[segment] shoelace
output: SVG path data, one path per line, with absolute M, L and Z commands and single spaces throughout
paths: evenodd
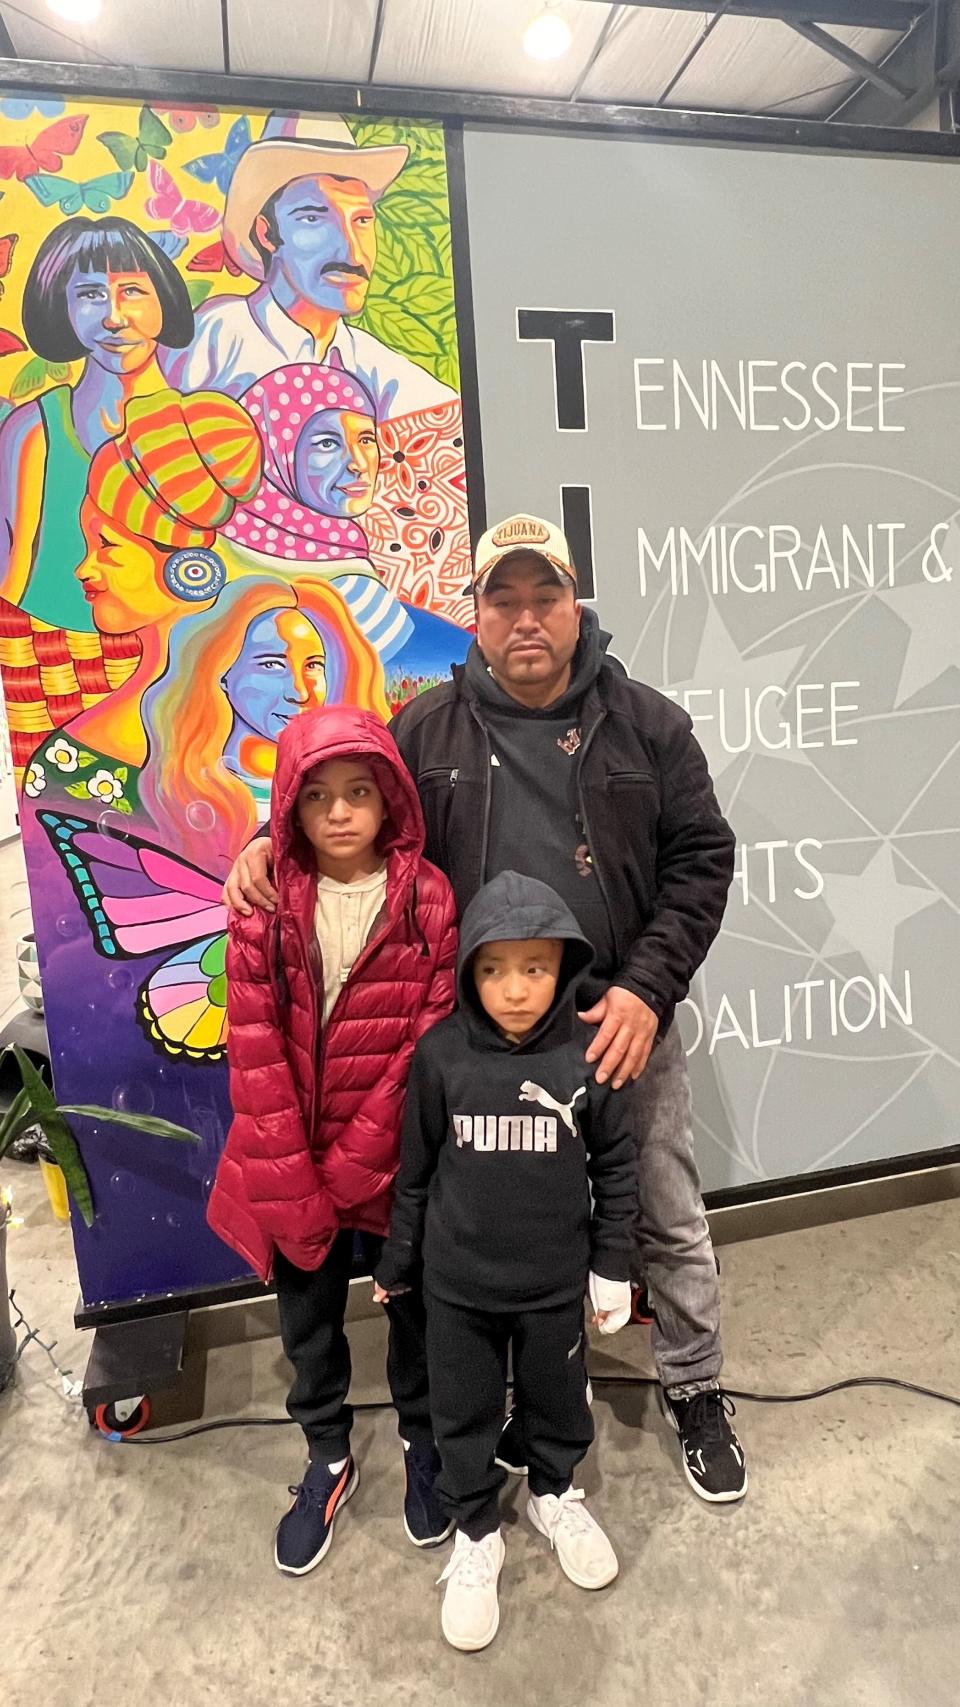
M 589 1513 L 576 1502 L 583 1502 L 585 1498 L 584 1490 L 571 1487 L 561 1495 L 556 1497 L 556 1505 L 551 1515 L 547 1517 L 551 1548 L 555 1547 L 555 1536 L 561 1525 L 572 1535 L 585 1534 L 593 1530 L 594 1525 Z
M 701 1434 L 705 1442 L 718 1445 L 723 1443 L 727 1427 L 726 1418 L 736 1415 L 736 1407 L 733 1401 L 719 1389 L 709 1389 L 696 1395 L 690 1400 L 685 1423 L 685 1431 Z
M 487 1537 L 482 1542 L 465 1544 L 458 1539 L 451 1557 L 437 1581 L 438 1585 L 454 1577 L 458 1578 L 461 1586 L 469 1588 L 485 1588 L 495 1579 L 496 1569 L 492 1551 L 485 1544 Z

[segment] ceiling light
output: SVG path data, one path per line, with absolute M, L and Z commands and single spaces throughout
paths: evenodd
M 552 60 L 563 56 L 569 49 L 572 43 L 572 32 L 564 18 L 547 8 L 528 25 L 523 38 L 524 49 L 531 58 L 542 60 Z
M 93 22 L 99 14 L 101 7 L 101 0 L 47 0 L 48 7 L 57 16 L 70 22 L 83 24 Z

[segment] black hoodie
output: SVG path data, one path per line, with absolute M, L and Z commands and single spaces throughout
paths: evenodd
M 589 1269 L 610 1280 L 628 1279 L 637 1204 L 637 1143 L 633 1123 L 634 1099 L 598 1084 L 584 1054 L 594 1033 L 576 1017 L 576 988 L 592 961 L 592 950 L 570 911 L 553 890 L 536 880 L 506 871 L 480 890 L 462 920 L 458 966 L 458 1011 L 424 1036 L 417 1048 L 409 1081 L 395 1206 L 376 1280 L 387 1290 L 422 1278 L 428 1291 L 460 1307 L 506 1312 L 561 1305 L 584 1294 Z M 560 939 L 565 945 L 556 998 L 548 1014 L 520 1045 L 506 1040 L 481 1008 L 473 980 L 473 958 L 481 943 L 539 938 Z
M 477 646 L 470 648 L 464 676 L 480 702 L 491 749 L 491 805 L 484 880 L 506 870 L 547 879 L 573 913 L 594 952 L 592 975 L 582 994 L 584 1008 L 591 1006 L 613 980 L 619 966 L 613 924 L 594 866 L 578 799 L 581 710 L 586 693 L 596 682 L 610 636 L 601 632 L 595 613 L 588 610 L 582 613 L 581 634 L 567 691 L 546 708 L 528 708 L 507 694 L 493 678 Z

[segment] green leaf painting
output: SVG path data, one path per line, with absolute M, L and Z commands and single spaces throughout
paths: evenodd
M 460 386 L 444 132 L 441 124 L 409 125 L 396 120 L 348 119 L 356 141 L 363 147 L 407 146 L 410 155 L 405 168 L 377 203 L 378 260 L 360 325 L 458 391 Z

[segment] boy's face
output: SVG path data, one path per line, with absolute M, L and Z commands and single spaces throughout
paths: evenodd
M 382 861 L 375 843 L 386 814 L 382 795 L 367 760 L 359 757 L 326 761 L 307 772 L 298 794 L 296 812 L 299 824 L 316 853 L 319 867 L 323 873 L 345 881 L 376 870 Z
M 473 974 L 480 1001 L 486 1013 L 502 1033 L 512 1042 L 519 1042 L 538 1025 L 553 1004 L 563 955 L 563 944 L 554 938 L 528 940 L 502 940 L 481 945 L 473 960 Z

